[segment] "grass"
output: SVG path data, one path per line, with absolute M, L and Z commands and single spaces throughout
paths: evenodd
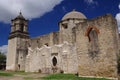
M 78 77 L 72 74 L 51 74 L 53 75 L 48 75 L 48 76 L 41 78 L 44 80 L 108 80 L 110 79 L 100 78 L 88 78 L 82 77 Z
M 5 76 L 5 77 L 12 77 L 12 76 L 14 77 L 14 76 L 16 76 L 16 75 L 21 75 L 21 77 L 23 77 L 24 78 L 24 80 L 41 80 L 42 79 L 42 80 L 109 80 L 109 79 L 105 79 L 105 78 L 85 78 L 85 77 L 78 77 L 76 75 L 73 75 L 73 74 L 51 74 L 51 75 L 47 75 L 47 76 L 43 77 L 42 78 L 38 76 L 38 77 L 35 77 L 35 76 L 30 76 L 31 73 L 25 73 L 24 71 L 17 71 L 17 72 L 7 72 L 7 71 L 0 71 L 0 76 Z M 36 74 L 36 73 L 32 73 L 32 74 Z M 26 76 L 26 75 L 29 75 L 29 76 Z M 24 77 L 25 76 L 25 77 Z
M 27 75 L 32 73 L 21 71 L 17 71 L 13 72 L 9 72 L 15 75 Z
M 24 80 L 33 80 L 38 78 L 29 77 L 25 77 Z
M 24 77 L 24 80 L 41 80 L 41 77 L 36 77 L 38 78 L 32 77 Z M 43 80 L 43 79 L 42 78 L 42 80 Z
M 10 73 L 1 73 L 0 71 L 0 76 L 9 76 L 7 77 L 12 76 L 14 75 Z

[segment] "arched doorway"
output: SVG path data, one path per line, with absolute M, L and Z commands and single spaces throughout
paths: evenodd
M 52 59 L 53 68 L 52 66 L 53 73 L 57 73 L 58 68 L 57 68 L 56 64 L 57 66 L 57 58 L 54 56 Z
M 57 65 L 57 61 L 56 57 L 53 57 L 52 62 L 54 67 L 55 66 Z

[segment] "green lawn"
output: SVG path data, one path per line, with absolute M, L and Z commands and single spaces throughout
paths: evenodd
M 72 74 L 51 74 L 53 75 L 48 75 L 48 76 L 41 78 L 44 80 L 108 80 L 110 79 L 100 78 L 90 78 L 78 77 Z

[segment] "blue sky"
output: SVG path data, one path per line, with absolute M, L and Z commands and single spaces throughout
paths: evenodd
M 29 19 L 29 24 L 28 22 L 29 28 L 29 32 L 31 37 L 35 37 L 57 31 L 59 30 L 58 22 L 60 21 L 65 14 L 73 10 L 74 9 L 77 11 L 81 12 L 89 19 L 94 18 L 98 16 L 101 16 L 108 13 L 112 14 L 117 20 L 118 21 L 118 25 L 120 25 L 120 0 L 1 0 L 0 3 L 0 51 L 5 52 L 6 52 L 8 42 L 8 38 L 10 31 L 10 20 L 14 18 L 18 15 L 20 11 L 22 12 L 24 17 L 27 19 Z

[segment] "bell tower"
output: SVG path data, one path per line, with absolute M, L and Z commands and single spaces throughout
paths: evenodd
M 22 72 L 25 68 L 25 61 L 27 53 L 27 44 L 26 44 L 29 38 L 28 27 L 28 20 L 26 20 L 23 16 L 21 12 L 20 12 L 18 16 L 12 20 L 11 21 L 11 31 L 9 36 L 8 45 L 7 61 L 6 66 L 6 70 L 16 71 L 17 70 L 22 70 Z

